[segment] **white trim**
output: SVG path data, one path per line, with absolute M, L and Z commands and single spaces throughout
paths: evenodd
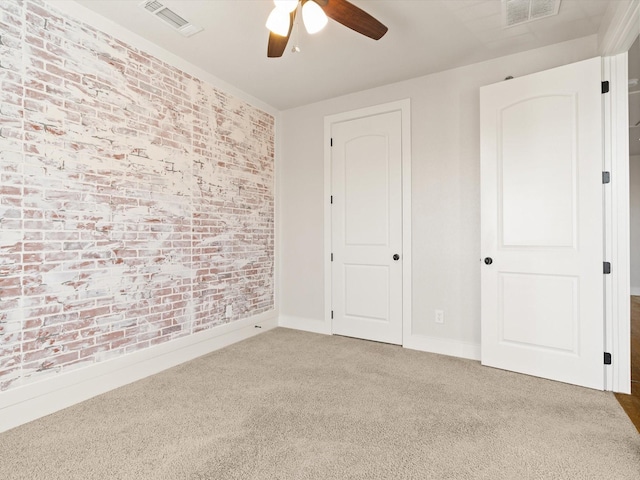
M 412 311 L 412 207 L 411 201 L 412 197 L 411 189 L 412 183 L 412 173 L 411 122 L 410 99 L 405 99 L 402 108 L 402 139 L 403 161 L 402 169 L 403 215 L 402 221 L 403 223 L 403 339 L 410 338 L 413 324 Z
M 331 122 L 330 117 L 325 116 L 324 121 L 324 156 L 323 175 L 324 179 L 323 188 L 323 217 L 324 247 L 323 251 L 324 257 L 323 267 L 324 275 L 324 322 L 330 335 L 332 332 L 332 321 L 331 317 L 332 303 L 332 268 L 331 261 L 332 239 L 331 212 L 331 205 L 330 200 L 332 191 L 331 190 Z
M 98 395 L 157 373 L 177 365 L 277 327 L 277 319 L 272 311 L 249 318 L 222 325 L 104 362 L 99 363 L 35 383 L 9 390 L 0 394 L 0 432 L 7 430 L 86 400 Z
M 325 321 L 293 316 L 279 315 L 278 325 L 281 327 L 328 335 L 331 335 L 331 330 L 330 325 Z
M 404 347 L 411 349 L 427 352 L 463 358 L 480 361 L 481 355 L 481 348 L 480 344 L 471 343 L 442 338 L 419 335 L 412 335 L 404 339 Z
M 616 272 L 612 274 L 603 276 L 604 300 L 603 316 L 604 320 L 604 340 L 603 351 L 614 354 L 613 347 L 613 310 L 614 304 L 612 291 L 613 287 L 613 279 Z M 612 261 L 612 219 L 611 210 L 613 189 L 611 184 L 605 185 L 603 187 L 603 228 L 604 242 L 603 261 Z M 611 103 L 612 95 L 602 95 L 603 123 L 602 127 L 603 133 L 603 171 L 611 171 L 612 144 L 611 137 Z M 604 365 L 604 389 L 610 392 L 613 388 L 613 367 Z M 611 79 L 609 59 L 605 58 L 602 61 L 602 80 Z
M 630 290 L 630 295 L 635 296 L 640 296 L 640 287 L 632 287 Z
M 274 299 L 274 309 L 276 314 L 279 314 L 281 302 L 281 274 L 282 270 L 281 261 L 280 248 L 283 238 L 282 232 L 281 207 L 281 200 L 280 183 L 282 164 L 281 159 L 283 148 L 282 113 L 278 112 L 274 117 L 274 151 L 273 182 L 274 228 L 273 262 L 274 268 L 273 277 Z
M 632 45 L 636 38 L 640 33 L 640 0 L 621 0 L 614 2 L 610 2 L 606 15 L 610 21 L 602 23 L 604 31 L 599 32 L 599 54 L 609 56 L 627 52 Z
M 610 191 L 605 190 L 605 201 L 610 200 L 605 206 L 606 224 L 606 246 L 605 255 L 611 259 L 612 267 L 611 279 L 605 279 L 606 298 L 610 299 L 605 308 L 605 347 L 612 355 L 612 365 L 606 369 L 606 389 L 630 394 L 630 313 L 629 308 L 630 280 L 629 197 L 628 186 L 629 174 L 628 129 L 628 90 L 627 53 L 640 32 L 640 0 L 623 0 L 610 3 L 599 37 L 599 52 L 606 56 L 603 61 L 604 79 L 609 79 L 611 88 L 609 98 L 604 98 L 605 142 L 605 167 L 611 169 L 612 179 Z
M 412 322 L 412 268 L 411 217 L 411 123 L 410 98 L 327 116 L 324 119 L 324 205 L 324 291 L 325 321 L 331 332 L 331 311 L 332 307 L 331 296 L 332 291 L 331 268 L 331 207 L 330 203 L 331 189 L 331 124 L 340 122 L 397 111 L 401 111 L 402 175 L 402 210 L 403 276 L 402 294 L 403 314 L 403 339 L 410 335 Z
M 606 389 L 624 393 L 631 393 L 630 335 L 630 258 L 629 209 L 628 88 L 628 56 L 626 52 L 615 56 L 605 57 L 603 61 L 604 78 L 610 81 L 610 92 L 604 98 L 605 169 L 612 171 L 610 189 L 605 188 L 605 257 L 612 263 L 612 274 L 605 277 L 606 304 L 605 309 L 605 349 L 612 354 L 612 365 L 607 368 Z
M 606 229 L 606 240 L 607 244 L 605 255 L 609 257 L 613 267 L 610 279 L 604 279 L 608 303 L 605 310 L 605 330 L 606 340 L 605 349 L 612 353 L 613 361 L 611 367 L 607 367 L 606 376 L 606 389 L 624 393 L 630 393 L 630 318 L 629 305 L 630 285 L 629 205 L 628 186 L 629 165 L 628 144 L 628 95 L 627 52 L 640 32 L 640 0 L 625 0 L 620 2 L 611 2 L 607 14 L 610 20 L 603 24 L 603 31 L 599 33 L 600 43 L 600 52 L 605 55 L 620 55 L 604 57 L 603 64 L 605 78 L 609 80 L 611 85 L 610 98 L 604 100 L 605 132 L 605 167 L 610 168 L 612 175 L 611 188 L 605 199 L 610 201 L 605 205 L 607 218 Z
M 61 12 L 111 36 L 145 52 L 163 61 L 212 85 L 217 88 L 262 110 L 274 116 L 278 112 L 276 108 L 228 83 L 212 74 L 153 43 L 107 18 L 102 16 L 73 0 L 45 0 L 51 5 Z

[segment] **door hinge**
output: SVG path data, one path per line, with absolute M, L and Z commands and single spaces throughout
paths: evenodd
M 335 254 L 331 253 L 331 262 L 335 261 L 334 260 L 334 255 Z
M 602 183 L 605 184 L 609 184 L 611 180 L 611 177 L 610 172 L 606 171 L 604 172 L 602 172 Z
M 609 81 L 602 81 L 601 84 L 601 90 L 602 94 L 609 93 L 610 89 L 610 86 Z
M 332 148 L 333 144 L 333 138 L 331 138 L 330 141 L 330 145 Z
M 331 319 L 335 318 L 334 317 L 334 313 L 332 309 L 331 314 Z
M 330 199 L 330 203 L 333 204 L 333 196 L 331 196 Z
M 610 274 L 611 272 L 611 263 L 609 262 L 603 262 L 603 273 L 606 274 Z
M 612 357 L 610 353 L 606 352 L 604 352 L 604 364 L 607 365 L 611 365 L 612 363 Z

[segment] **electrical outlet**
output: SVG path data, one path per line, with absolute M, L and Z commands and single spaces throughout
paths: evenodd
M 225 314 L 226 318 L 231 318 L 233 315 L 233 308 L 231 304 L 230 304 L 226 306 Z
M 444 322 L 444 314 L 443 310 L 435 310 L 435 320 L 434 318 L 435 323 L 439 324 L 443 324 Z

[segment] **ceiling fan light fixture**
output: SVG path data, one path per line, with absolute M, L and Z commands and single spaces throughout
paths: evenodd
M 290 26 L 290 15 L 287 11 L 276 6 L 272 11 L 269 16 L 266 23 L 266 27 L 272 32 L 276 34 L 284 37 L 288 35 Z
M 285 11 L 288 13 L 290 13 L 297 8 L 298 2 L 300 0 L 274 0 L 274 3 L 276 7 Z
M 311 34 L 317 33 L 325 27 L 328 21 L 327 17 L 323 10 L 315 1 L 311 0 L 304 3 L 302 10 L 303 22 L 308 33 Z
M 274 0 L 276 7 L 270 16 L 275 17 L 267 22 L 267 27 L 271 29 L 267 49 L 267 58 L 277 58 L 282 56 L 290 39 L 298 10 L 296 6 L 300 5 L 302 19 L 308 33 L 313 34 L 321 30 L 328 22 L 328 17 L 357 33 L 377 41 L 384 36 L 388 30 L 386 26 L 366 12 L 347 0 L 301 0 L 291 3 L 287 2 L 290 6 L 295 2 L 296 7 L 288 13 L 289 18 L 287 35 L 278 34 L 271 22 L 283 17 L 278 11 L 285 13 L 284 1 Z M 278 31 L 283 32 L 285 27 L 279 27 Z

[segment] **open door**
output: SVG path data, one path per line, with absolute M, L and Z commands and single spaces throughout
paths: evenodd
M 588 60 L 481 88 L 481 303 L 481 360 L 485 365 L 597 389 L 604 389 L 603 189 L 602 103 L 601 96 L 601 58 Z

